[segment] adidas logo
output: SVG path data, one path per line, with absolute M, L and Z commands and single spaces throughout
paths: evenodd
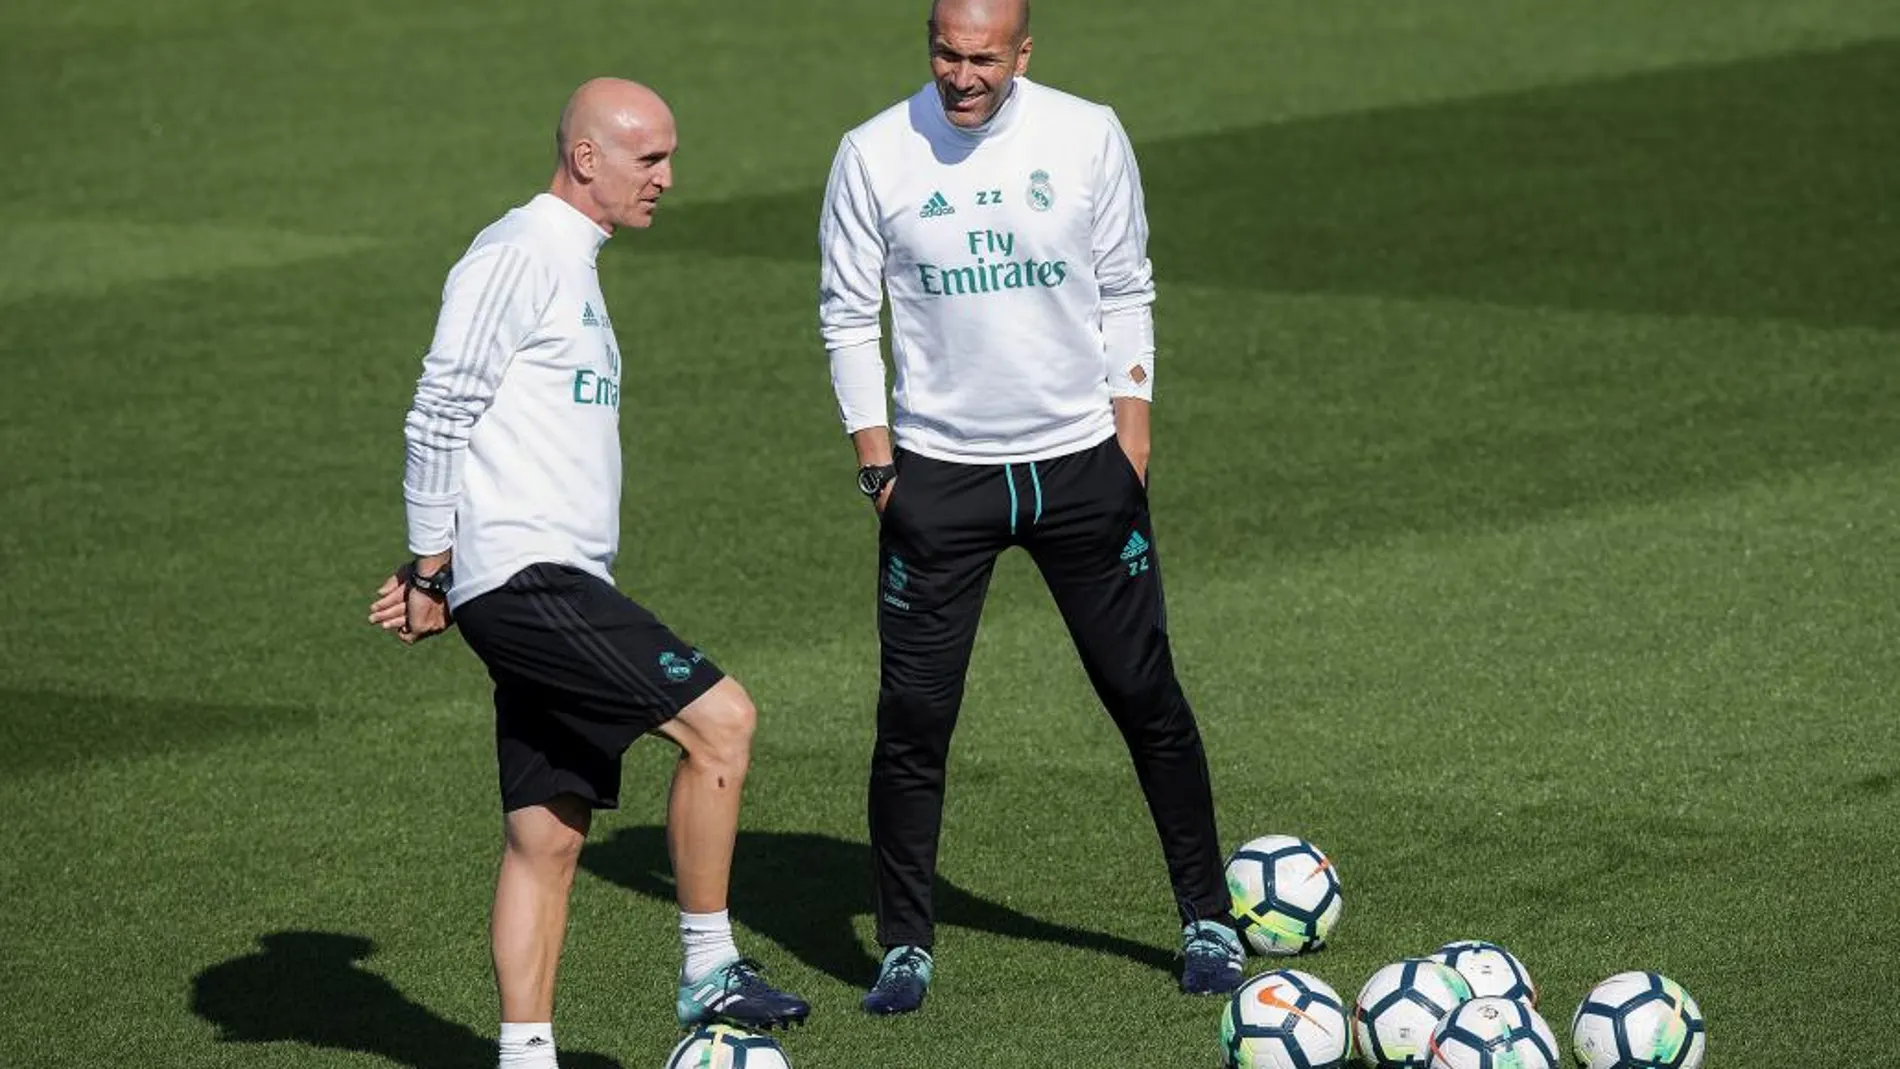
M 922 218 L 934 218 L 954 214 L 955 210 L 940 191 L 935 191 L 924 204 L 920 212 Z
M 1130 537 L 1120 555 L 1123 561 L 1131 561 L 1149 552 L 1151 547 L 1149 542 L 1143 537 L 1139 531 L 1131 532 Z
M 600 325 L 600 320 L 591 306 L 591 302 L 586 302 L 584 306 L 583 314 L 581 320 L 581 325 L 585 327 L 596 327 Z

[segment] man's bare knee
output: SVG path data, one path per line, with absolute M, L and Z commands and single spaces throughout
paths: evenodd
M 698 698 L 661 729 L 686 752 L 684 758 L 725 774 L 742 775 L 749 763 L 750 747 L 757 720 L 756 709 L 745 689 L 728 677 Z
M 591 818 L 591 809 L 571 796 L 563 796 L 551 802 L 509 812 L 505 817 L 504 828 L 506 850 L 511 857 L 534 865 L 571 868 L 578 862 Z

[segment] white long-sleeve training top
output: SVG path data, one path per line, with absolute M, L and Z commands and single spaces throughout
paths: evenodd
M 891 307 L 896 444 L 935 459 L 975 463 L 1014 463 L 1046 459 L 1088 448 L 1114 434 L 1111 397 L 1152 399 L 1154 348 L 1151 308 L 1154 294 L 1142 190 L 1132 148 L 1113 110 L 1019 77 L 1001 108 L 983 127 L 967 132 L 948 122 L 933 84 L 845 135 L 835 157 L 820 221 L 820 322 L 845 431 L 886 424 L 879 314 L 886 293 Z
M 596 274 L 596 255 L 609 234 L 566 202 L 544 192 L 484 229 L 448 275 L 436 328 L 405 424 L 406 458 L 404 485 L 410 551 L 421 556 L 454 548 L 451 609 L 503 584 L 517 571 L 534 563 L 569 564 L 611 582 L 610 567 L 618 546 L 622 461 L 618 429 L 620 355 Z

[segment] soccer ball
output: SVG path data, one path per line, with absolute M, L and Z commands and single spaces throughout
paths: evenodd
M 1705 1054 L 1706 1030 L 1698 1004 L 1679 984 L 1655 973 L 1634 971 L 1621 973 L 1598 984 L 1581 1003 L 1572 1022 L 1573 1051 L 1579 1063 L 1589 1069 L 1699 1069 Z
M 1235 991 L 1222 1018 L 1221 1039 L 1225 1069 L 1342 1069 L 1351 1051 L 1351 1032 L 1341 1000 L 1330 986 L 1310 974 L 1290 969 L 1264 973 L 1252 978 Z
M 778 1044 L 771 1038 L 724 1025 L 706 1025 L 700 1027 L 677 1045 L 665 1064 L 665 1069 L 790 1069 L 789 1061 Z
M 1535 1008 L 1538 1001 L 1538 989 L 1522 963 L 1502 946 L 1481 940 L 1465 940 L 1445 944 L 1429 956 L 1431 960 L 1450 966 L 1464 976 L 1474 997 L 1493 997 L 1517 1000 Z
M 1293 836 L 1271 835 L 1249 841 L 1228 859 L 1224 872 L 1239 930 L 1254 951 L 1268 955 L 1289 955 L 1322 948 L 1337 922 L 1343 905 L 1338 874 L 1330 860 L 1312 844 Z
M 1380 1069 L 1425 1069 L 1430 1058 L 1429 1043 L 1434 1029 L 1445 1016 L 1473 995 L 1467 982 L 1455 969 L 1426 959 L 1410 959 L 1386 965 L 1373 974 L 1361 990 L 1352 1011 L 1355 1044 L 1365 1064 Z
M 1558 1044 L 1548 1024 L 1527 1003 L 1493 996 L 1470 999 L 1452 1011 L 1434 1030 L 1430 1043 L 1430 1069 L 1555 1069 L 1558 1065 Z

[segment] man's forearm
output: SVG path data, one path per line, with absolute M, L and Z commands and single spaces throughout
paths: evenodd
M 1115 397 L 1112 402 L 1116 435 L 1124 449 L 1144 463 L 1151 449 L 1151 402 L 1135 398 Z
M 881 425 L 862 428 L 851 435 L 857 454 L 859 467 L 888 465 L 893 462 L 893 451 L 888 427 Z
M 1127 397 L 1114 397 L 1112 402 L 1117 441 L 1145 483 L 1151 451 L 1151 405 L 1149 401 Z

